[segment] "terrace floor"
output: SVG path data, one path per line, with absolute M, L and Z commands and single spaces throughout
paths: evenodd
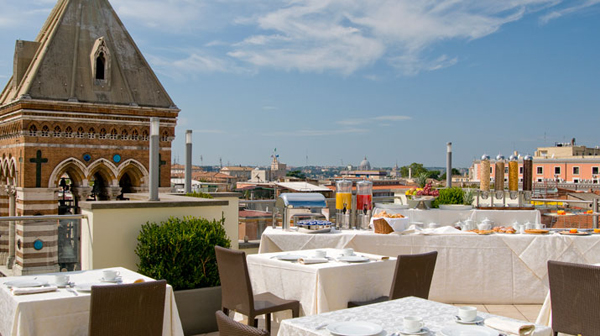
M 478 310 L 496 315 L 517 319 L 534 323 L 538 315 L 542 305 L 495 305 L 473 304 L 462 304 L 458 303 L 454 306 L 462 306 L 466 305 L 471 306 L 476 306 Z M 276 335 L 279 327 L 279 324 L 274 321 L 272 324 L 273 331 L 272 335 Z M 259 317 L 259 328 L 265 328 L 264 323 L 264 317 Z M 214 332 L 212 333 L 196 335 L 199 336 L 219 336 L 219 332 Z

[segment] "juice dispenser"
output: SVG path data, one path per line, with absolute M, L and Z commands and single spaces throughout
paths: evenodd
M 509 159 L 509 185 L 508 183 L 510 198 L 515 200 L 518 196 L 519 185 L 519 168 L 518 159 L 516 155 L 511 155 Z
M 372 197 L 373 183 L 370 181 L 364 180 L 357 183 L 357 195 L 356 199 L 357 201 L 356 205 L 357 217 L 357 226 L 361 229 L 368 229 L 371 216 L 372 208 Z
M 352 181 L 344 180 L 340 180 L 336 182 L 336 225 L 338 229 L 350 229 L 350 215 L 352 207 Z

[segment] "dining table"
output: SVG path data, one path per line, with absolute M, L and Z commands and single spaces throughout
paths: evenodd
M 532 336 L 550 336 L 552 332 L 551 328 L 526 322 L 482 312 L 477 313 L 478 317 L 472 322 L 458 321 L 457 317 L 458 307 L 452 305 L 414 297 L 406 297 L 380 303 L 297 318 L 283 320 L 280 325 L 278 336 L 313 336 L 336 335 L 353 335 L 353 333 L 336 333 L 342 326 L 347 330 L 360 331 L 362 335 L 384 336 L 403 335 L 403 321 L 405 317 L 415 317 L 423 319 L 424 327 L 419 332 L 414 334 L 432 336 L 453 336 L 458 335 L 481 336 L 498 336 L 507 334 L 506 329 L 497 329 L 488 327 L 494 319 L 495 327 L 502 326 L 527 326 L 533 329 Z
M 247 255 L 247 264 L 254 293 L 269 292 L 285 299 L 292 299 L 300 301 L 300 315 L 312 315 L 347 308 L 348 301 L 365 301 L 388 295 L 390 290 L 396 262 L 396 258 L 354 251 L 351 257 L 345 257 L 342 249 L 325 248 L 321 249 Z M 324 253 L 324 258 L 315 257 L 315 253 Z
M 136 281 L 153 281 L 154 279 L 122 267 L 113 267 L 109 269 L 118 272 L 119 276 L 112 280 L 103 280 L 103 269 L 4 277 L 0 278 L 0 336 L 83 336 L 88 335 L 91 289 L 92 285 L 117 285 L 121 283 L 132 283 Z M 165 297 L 165 305 L 163 321 L 163 336 L 177 336 L 184 335 L 174 296 L 172 287 L 167 285 Z M 69 284 L 65 286 L 56 286 L 55 279 L 58 274 L 69 276 Z
M 327 248 L 352 248 L 357 251 L 379 255 L 394 256 L 439 251 L 431 287 L 430 298 L 437 301 L 451 303 L 518 304 L 542 304 L 547 294 L 548 288 L 547 261 L 552 260 L 591 264 L 600 262 L 600 234 L 591 234 L 586 236 L 568 235 L 551 232 L 547 234 L 509 234 L 493 233 L 485 235 L 454 230 L 450 225 L 434 229 L 428 229 L 418 232 L 395 232 L 388 234 L 378 234 L 370 230 L 336 230 L 329 233 L 306 233 L 269 228 L 264 231 L 261 238 L 259 253 L 270 253 Z

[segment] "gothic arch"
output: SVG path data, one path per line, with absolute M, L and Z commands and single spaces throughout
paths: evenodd
M 139 187 L 143 186 L 146 182 L 149 175 L 148 171 L 138 160 L 130 159 L 123 162 L 119 167 L 119 172 L 118 179 L 120 180 L 124 174 L 129 174 L 130 178 L 132 179 L 132 183 L 134 187 Z
M 100 174 L 111 186 L 116 179 L 119 174 L 117 168 L 111 161 L 101 158 L 92 163 L 88 168 L 88 172 L 87 177 L 90 178 L 97 173 L 101 173 Z
M 50 188 L 54 188 L 58 187 L 60 179 L 64 173 L 67 173 L 75 186 L 87 186 L 88 182 L 87 168 L 81 161 L 75 158 L 69 158 L 64 160 L 57 165 L 50 176 L 48 186 Z

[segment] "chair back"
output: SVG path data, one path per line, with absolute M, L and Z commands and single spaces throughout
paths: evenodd
M 428 253 L 407 255 L 398 255 L 392 286 L 389 297 L 392 300 L 409 296 L 413 296 L 428 299 L 430 289 L 438 252 L 434 251 Z
M 161 336 L 163 327 L 166 285 L 166 280 L 159 280 L 140 283 L 105 286 L 92 286 L 91 295 L 89 329 L 89 336 L 121 335 L 138 336 Z
M 600 319 L 598 318 L 600 309 L 600 266 L 569 263 L 549 260 L 548 263 L 548 274 L 550 291 L 552 318 L 552 328 L 554 332 L 558 332 L 576 335 L 581 334 L 585 336 L 597 334 L 600 329 Z
M 270 332 L 250 326 L 240 323 L 227 316 L 224 312 L 219 310 L 220 311 L 216 311 L 216 317 L 219 333 L 219 335 L 224 336 L 268 336 Z
M 254 308 L 254 303 L 253 294 L 247 264 L 245 252 L 228 249 L 219 246 L 215 246 L 216 258 L 221 285 L 222 299 L 222 307 L 235 310 L 245 315 L 249 314 L 250 310 Z

